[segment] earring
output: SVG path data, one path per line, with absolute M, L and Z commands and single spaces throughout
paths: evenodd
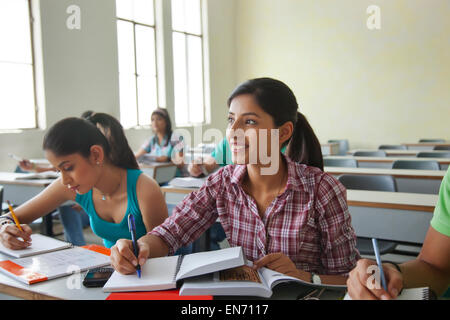
M 98 161 L 95 163 L 98 165 L 100 165 L 100 162 Z

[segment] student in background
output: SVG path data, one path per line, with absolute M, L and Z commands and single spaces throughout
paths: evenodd
M 0 230 L 0 241 L 7 247 L 13 249 L 23 249 L 30 245 L 31 228 L 25 225 L 50 212 L 68 200 L 75 200 L 89 214 L 91 227 L 95 234 L 102 238 L 106 247 L 110 247 L 120 238 L 130 238 L 127 223 L 123 223 L 129 214 L 134 214 L 136 222 L 137 235 L 142 236 L 164 221 L 167 216 L 167 208 L 161 191 L 157 183 L 138 169 L 138 165 L 125 137 L 120 123 L 109 115 L 96 113 L 95 117 L 102 117 L 110 122 L 109 132 L 115 139 L 117 134 L 122 138 L 115 140 L 116 145 L 110 144 L 107 138 L 98 127 L 88 120 L 77 118 L 67 118 L 58 122 L 49 129 L 44 138 L 43 146 L 47 159 L 57 170 L 61 172 L 61 176 L 37 196 L 20 206 L 15 210 L 17 217 L 23 225 L 23 232 L 11 224 L 4 224 Z M 10 220 L 8 215 L 2 217 L 3 222 Z
M 138 159 L 144 155 L 149 155 L 154 157 L 154 161 L 159 162 L 167 162 L 171 161 L 172 152 L 175 146 L 179 145 L 180 141 L 180 138 L 173 134 L 170 117 L 166 109 L 162 108 L 158 108 L 151 114 L 151 125 L 154 135 L 149 138 L 134 155 Z
M 146 258 L 171 254 L 179 247 L 194 241 L 219 218 L 231 246 L 242 246 L 246 258 L 254 262 L 256 269 L 263 266 L 308 281 L 341 284 L 345 284 L 345 275 L 355 266 L 359 256 L 356 246 L 356 239 L 346 201 L 346 190 L 334 177 L 318 168 L 322 163 L 320 144 L 309 126 L 304 126 L 301 115 L 297 112 L 298 104 L 292 91 L 282 82 L 267 77 L 247 81 L 235 89 L 228 100 L 229 111 L 227 137 L 231 148 L 234 165 L 225 166 L 209 176 L 203 187 L 187 196 L 166 221 L 138 240 L 140 250 L 139 263 L 144 264 Z M 135 272 L 134 266 L 138 259 L 134 257 L 131 241 L 120 239 L 111 250 L 111 262 L 115 269 L 124 274 Z M 268 155 L 279 162 L 279 168 L 273 174 L 263 174 L 263 170 L 273 165 L 275 161 L 264 165 L 258 153 L 255 164 L 249 160 L 254 151 L 265 143 Z M 247 133 L 252 131 L 258 133 L 261 129 L 270 133 L 256 142 L 247 138 Z M 271 133 L 279 133 L 276 146 L 271 144 Z M 286 157 L 280 149 L 289 144 Z M 240 129 L 242 135 L 234 136 L 230 132 L 238 133 Z
M 450 286 L 450 170 L 449 168 L 441 184 L 438 201 L 424 242 L 420 253 L 416 259 L 398 265 L 393 263 L 384 263 L 383 268 L 386 278 L 388 293 L 381 286 L 380 290 L 375 288 L 369 289 L 367 281 L 371 274 L 367 272 L 368 268 L 372 265 L 376 265 L 375 261 L 364 259 L 359 260 L 355 269 L 351 271 L 347 283 L 349 296 L 353 299 L 363 299 L 367 300 L 382 299 L 395 299 L 403 288 L 430 287 L 438 297 Z

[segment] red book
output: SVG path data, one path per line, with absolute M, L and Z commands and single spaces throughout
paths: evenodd
M 178 288 L 173 290 L 156 291 L 146 292 L 121 292 L 111 293 L 105 300 L 213 300 L 213 296 L 206 295 L 196 296 L 180 296 Z

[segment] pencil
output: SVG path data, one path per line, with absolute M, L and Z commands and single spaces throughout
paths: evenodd
M 23 230 L 20 224 L 18 219 L 17 218 L 9 201 L 7 201 L 7 203 L 9 207 L 10 212 L 13 218 L 16 225 L 19 229 L 20 231 L 24 231 Z

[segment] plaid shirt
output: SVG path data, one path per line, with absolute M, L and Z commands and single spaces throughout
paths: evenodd
M 319 169 L 294 162 L 285 156 L 288 166 L 288 179 L 285 191 L 273 200 L 267 208 L 263 218 L 259 216 L 256 201 L 243 190 L 241 183 L 247 172 L 245 165 L 229 165 L 212 174 L 200 189 L 189 194 L 174 210 L 172 215 L 161 225 L 149 232 L 160 237 L 169 245 L 169 253 L 173 254 L 178 248 L 195 240 L 219 218 L 231 246 L 242 246 L 244 253 L 249 260 L 255 261 L 270 253 L 283 252 L 293 261 L 298 269 L 321 274 L 345 274 L 355 267 L 357 261 L 360 257 L 356 247 L 356 236 L 352 227 L 346 200 L 346 190 L 335 178 Z

